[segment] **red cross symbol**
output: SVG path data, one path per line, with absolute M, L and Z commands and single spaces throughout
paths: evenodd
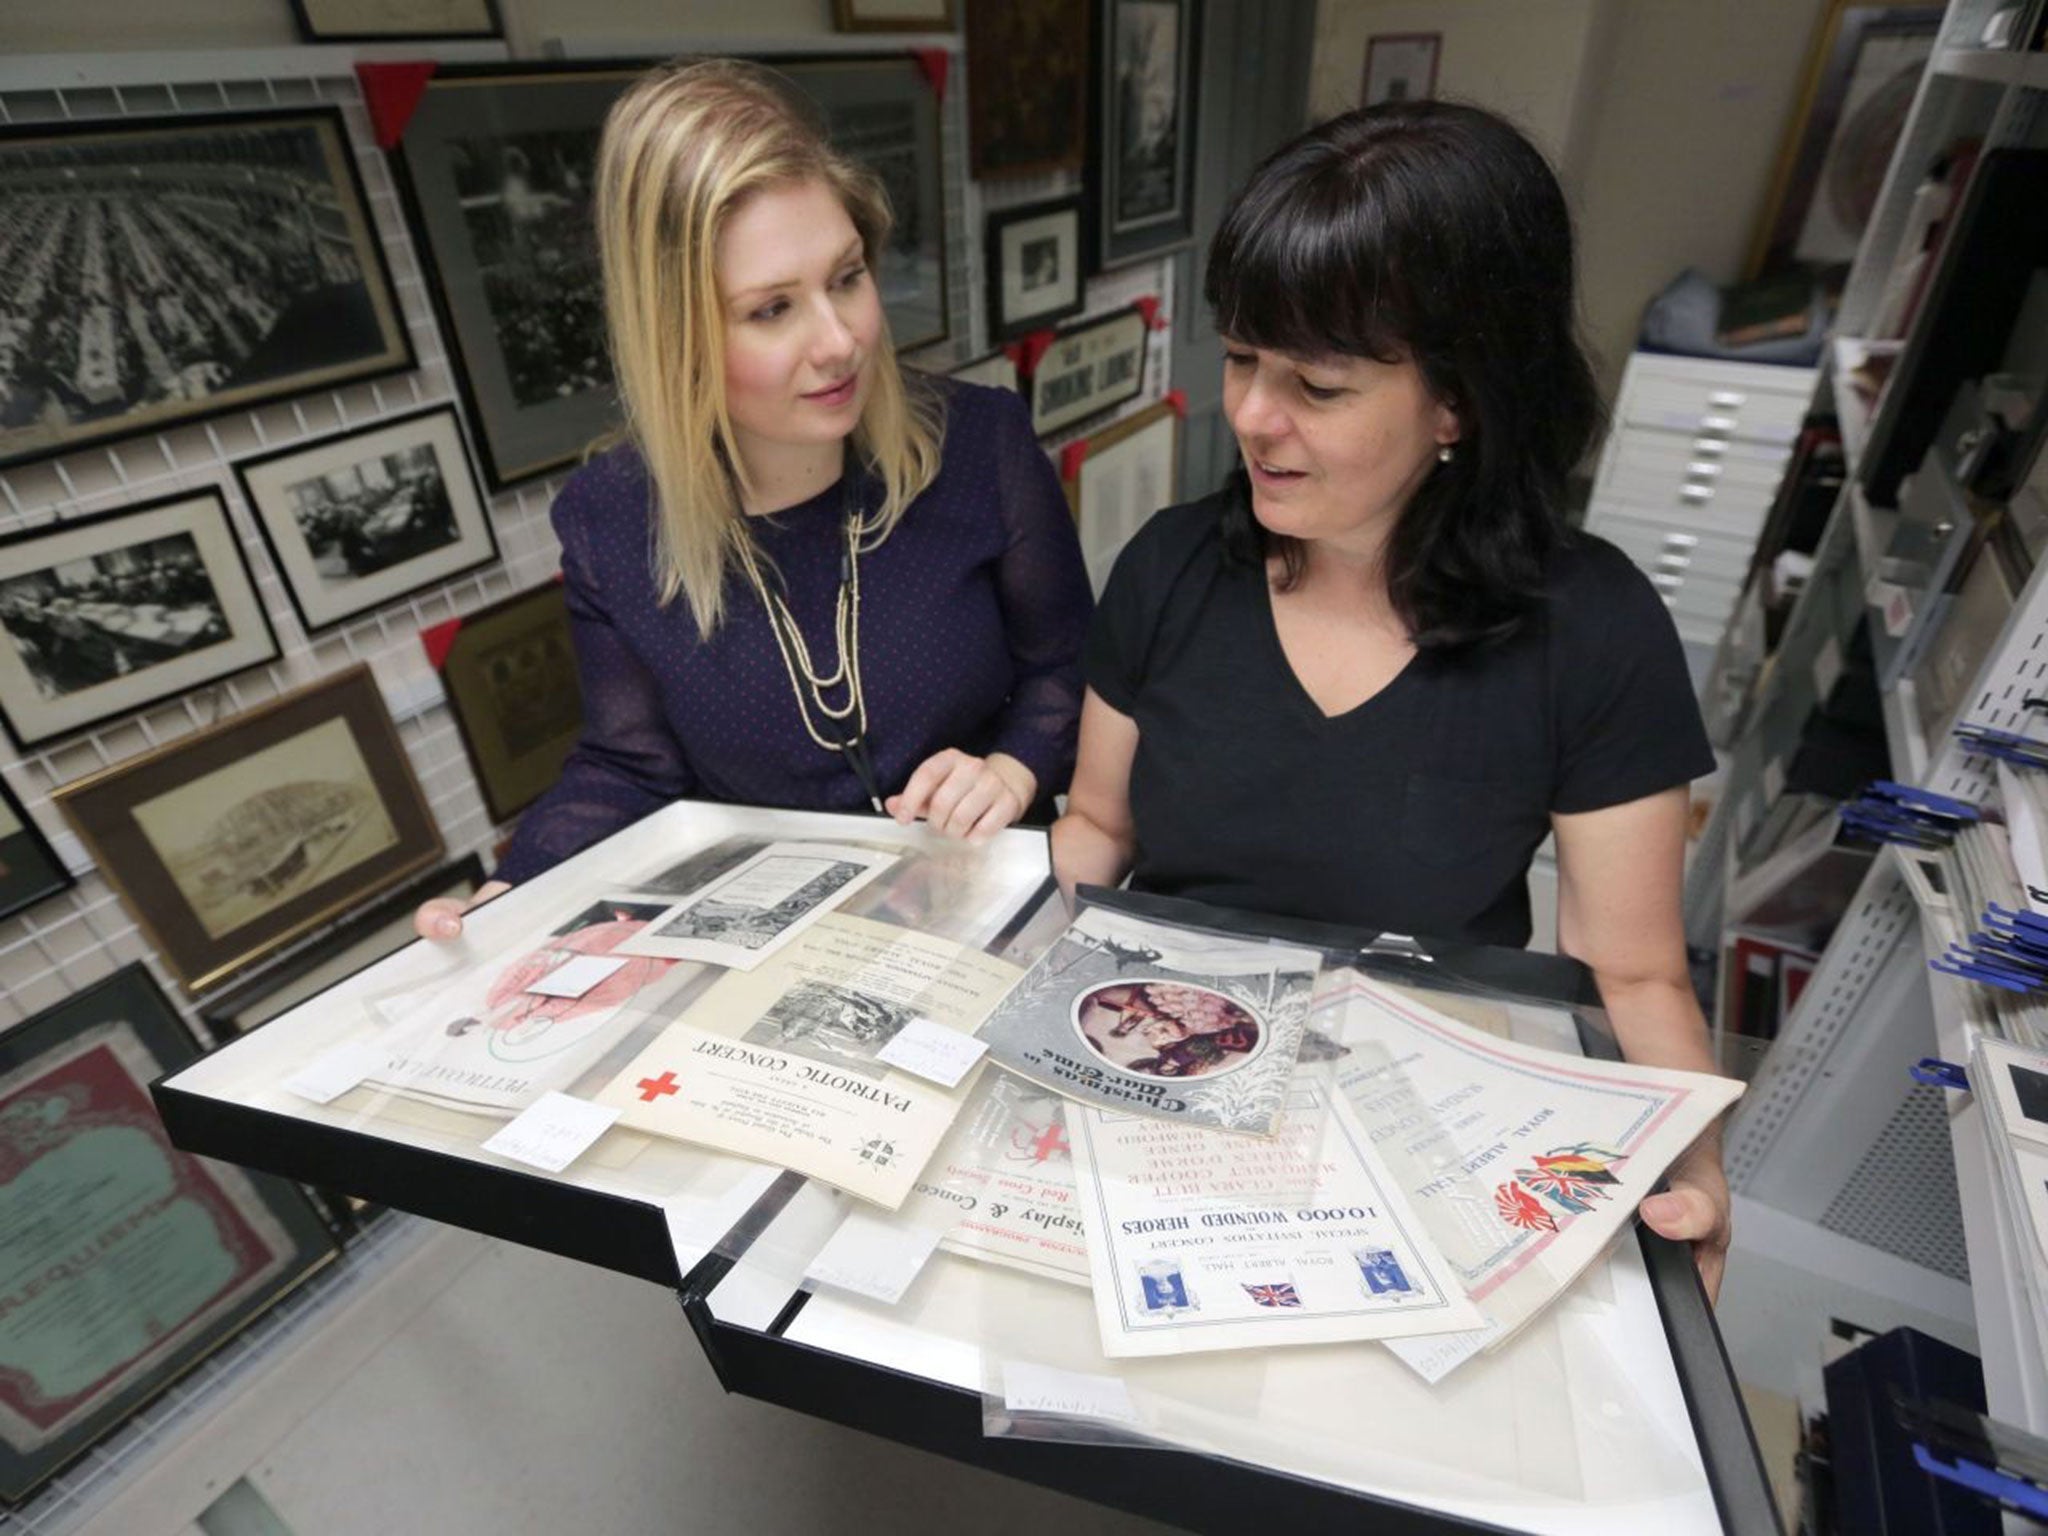
M 637 1083 L 642 1101 L 652 1103 L 662 1096 L 676 1094 L 679 1090 L 673 1071 L 664 1071 L 659 1078 L 643 1078 Z
M 1032 1143 L 1031 1150 L 1035 1161 L 1042 1163 L 1067 1150 L 1063 1126 L 1054 1122 Z

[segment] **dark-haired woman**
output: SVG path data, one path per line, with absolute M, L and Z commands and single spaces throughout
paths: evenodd
M 1544 837 L 1556 834 L 1560 947 L 1592 968 L 1627 1055 L 1647 1063 L 1714 1071 L 1685 961 L 1679 902 L 1688 781 L 1713 766 L 1676 634 L 1655 590 L 1613 546 L 1566 530 L 1564 487 L 1599 423 L 1595 386 L 1575 335 L 1570 220 L 1556 180 L 1538 152 L 1506 122 L 1470 106 L 1405 102 L 1352 113 L 1312 131 L 1269 158 L 1229 207 L 1211 249 L 1206 293 L 1224 341 L 1224 399 L 1244 463 L 1222 493 L 1159 513 L 1123 551 L 1101 599 L 1089 645 L 1079 764 L 1053 847 L 1063 884 L 1116 882 L 1231 906 L 1389 930 L 1521 946 L 1532 934 L 1525 874 Z M 1643 1203 L 1643 1217 L 1665 1235 L 1694 1241 L 1709 1290 L 1717 1286 L 1727 1236 L 1727 1191 L 1713 1134 L 1673 1170 L 1671 1192 Z

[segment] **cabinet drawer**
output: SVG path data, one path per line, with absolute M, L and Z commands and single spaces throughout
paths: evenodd
M 1765 519 L 1769 504 L 1758 500 L 1714 495 L 1671 496 L 1660 499 L 1618 496 L 1605 492 L 1596 495 L 1588 511 L 1586 526 L 1597 533 L 1613 518 L 1641 521 L 1667 530 L 1719 537 L 1736 542 L 1745 550 L 1752 547 Z
M 1686 573 L 1739 584 L 1747 574 L 1749 555 L 1743 547 L 1732 541 L 1662 529 L 1613 518 L 1595 532 L 1621 549 L 1634 563 L 1647 572 L 1665 570 Z
M 1650 572 L 1650 580 L 1660 593 L 1666 596 L 1673 611 L 1718 627 L 1724 626 L 1739 599 L 1739 585 L 1731 580 L 1718 580 L 1700 575 L 1667 571 Z
M 1602 480 L 1618 474 L 1661 478 L 1675 485 L 1689 481 L 1725 486 L 1738 486 L 1763 494 L 1767 499 L 1775 494 L 1790 456 L 1788 447 L 1712 437 L 1688 438 L 1676 433 L 1628 428 L 1617 434 L 1602 464 Z
M 1745 439 L 1790 447 L 1809 406 L 1806 397 L 1718 390 L 1651 380 L 1631 388 L 1623 397 L 1616 415 L 1625 426 L 1654 428 L 1697 436 Z

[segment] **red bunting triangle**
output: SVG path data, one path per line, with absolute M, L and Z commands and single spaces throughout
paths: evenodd
M 1050 328 L 1045 328 L 1030 333 L 1019 339 L 1005 344 L 1003 349 L 1016 366 L 1021 381 L 1028 381 L 1033 377 L 1041 360 L 1056 338 L 1056 332 Z
M 1062 447 L 1060 458 L 1060 475 L 1063 482 L 1077 481 L 1088 454 L 1089 442 L 1085 437 L 1070 442 Z
M 455 617 L 420 631 L 420 639 L 431 666 L 438 673 L 443 671 L 450 651 L 463 622 L 462 617 Z
M 944 103 L 950 66 L 950 52 L 942 48 L 925 48 L 911 50 L 921 70 L 930 84 L 940 105 Z
M 378 146 L 387 151 L 394 149 L 401 140 L 429 81 L 439 68 L 435 61 L 412 62 L 358 62 L 355 68 Z

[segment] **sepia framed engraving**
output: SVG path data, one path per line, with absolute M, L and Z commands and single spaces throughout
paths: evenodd
M 0 240 L 5 250 L 7 309 L 0 316 L 0 468 L 413 367 L 415 358 L 339 108 L 0 127 Z
M 484 500 L 473 475 L 455 409 L 442 406 L 236 464 L 241 487 L 305 630 L 314 633 L 496 560 L 500 554 Z
M 834 26 L 840 32 L 893 31 L 951 32 L 956 27 L 955 0 L 833 0 Z
M 496 0 L 290 0 L 301 37 L 310 42 L 496 39 L 505 35 Z
M 60 788 L 54 796 L 108 880 L 178 980 L 192 993 L 203 992 L 441 857 L 443 842 L 369 668 L 359 665 L 189 737 Z
M 0 536 L 0 723 L 22 748 L 88 728 L 276 658 L 279 646 L 221 492 L 210 488 Z
M 71 875 L 11 789 L 0 780 L 0 920 L 69 888 L 74 883 Z
M 1095 53 L 1087 183 L 1096 270 L 1108 270 L 1179 249 L 1192 240 L 1200 4 L 1195 0 L 1097 0 L 1094 33 Z
M 557 580 L 460 618 L 442 666 L 442 682 L 492 821 L 504 823 L 554 784 L 582 729 L 581 695 L 564 589 Z
M 987 216 L 985 241 L 990 334 L 993 341 L 1009 340 L 1081 312 L 1084 299 L 1081 199 L 1072 196 L 993 212 Z
M 9 1260 L 8 1337 L 19 1342 L 0 1377 L 0 1499 L 17 1502 L 114 1429 L 333 1258 L 336 1250 L 326 1222 L 299 1188 L 276 1178 L 189 1156 L 171 1147 L 149 1093 L 153 1080 L 199 1057 L 201 1048 L 139 961 L 0 1034 L 0 1246 Z
M 966 6 L 965 28 L 971 176 L 977 180 L 1046 175 L 1084 169 L 1088 103 L 1089 0 L 1005 0 L 1001 4 L 975 3 Z
M 1148 325 L 1141 311 L 1134 306 L 1079 323 L 1060 332 L 1041 358 L 1028 386 L 1034 430 L 1041 437 L 1069 429 L 1139 396 L 1144 386 Z
M 1175 503 L 1181 416 L 1170 402 L 1158 401 L 1088 436 L 1081 452 L 1063 467 L 1063 485 L 1074 517 L 1091 583 L 1099 597 L 1120 549 L 1154 513 Z

